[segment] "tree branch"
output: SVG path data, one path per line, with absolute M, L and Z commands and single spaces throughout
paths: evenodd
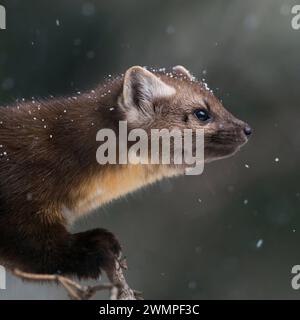
M 127 283 L 123 273 L 123 269 L 127 269 L 126 260 L 117 259 L 116 261 L 114 270 L 106 273 L 111 283 L 104 284 L 100 284 L 93 286 L 83 286 L 73 280 L 64 276 L 58 275 L 37 274 L 24 272 L 20 270 L 16 269 L 13 270 L 13 274 L 18 277 L 25 280 L 36 281 L 49 281 L 54 282 L 63 286 L 66 290 L 70 298 L 74 300 L 86 300 L 92 298 L 98 291 L 109 290 L 111 300 L 138 300 L 142 299 L 141 293 L 137 291 L 131 289 Z

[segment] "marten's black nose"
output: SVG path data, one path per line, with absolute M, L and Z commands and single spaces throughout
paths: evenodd
M 246 136 L 250 136 L 252 134 L 252 130 L 250 126 L 246 125 L 244 128 L 244 132 Z

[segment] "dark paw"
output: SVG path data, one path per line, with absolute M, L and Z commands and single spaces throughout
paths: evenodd
M 88 231 L 82 233 L 76 234 L 78 240 L 92 253 L 92 252 L 96 252 L 100 249 L 102 250 L 111 252 L 115 257 L 118 257 L 121 251 L 121 246 L 118 240 L 114 234 L 104 229 L 95 229 Z
M 75 243 L 73 245 L 73 251 L 76 250 L 78 254 L 76 254 L 77 258 L 80 262 L 77 263 L 78 269 L 77 274 L 81 277 L 91 277 L 95 278 L 98 277 L 102 268 L 106 271 L 111 270 L 115 267 L 115 262 L 119 257 L 121 253 L 121 246 L 118 240 L 114 234 L 104 229 L 96 229 L 80 233 L 74 235 L 75 239 Z

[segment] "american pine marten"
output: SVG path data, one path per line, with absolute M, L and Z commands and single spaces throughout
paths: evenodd
M 0 262 L 10 268 L 18 268 L 26 272 L 72 275 L 82 278 L 97 278 L 101 271 L 113 268 L 115 260 L 121 249 L 119 242 L 113 234 L 103 229 L 96 229 L 74 234 L 69 233 L 66 227 L 71 221 L 116 198 L 164 177 L 184 174 L 184 166 L 172 165 L 100 165 L 96 160 L 96 151 L 100 144 L 96 140 L 97 131 L 102 128 L 109 128 L 117 132 L 119 120 L 127 120 L 129 128 L 155 128 L 204 129 L 205 153 L 205 162 L 211 161 L 232 155 L 246 142 L 251 133 L 250 127 L 236 118 L 223 107 L 221 103 L 203 83 L 198 81 L 182 66 L 174 67 L 171 72 L 157 71 L 149 71 L 144 68 L 136 66 L 128 69 L 124 75 L 110 79 L 90 92 L 77 95 L 73 97 L 38 101 L 22 102 L 7 108 L 0 108 Z

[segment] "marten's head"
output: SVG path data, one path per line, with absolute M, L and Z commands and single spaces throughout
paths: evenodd
M 124 77 L 123 91 L 119 100 L 119 105 L 124 111 L 125 116 L 131 128 L 142 128 L 146 130 L 155 128 L 160 129 L 165 128 L 170 130 L 175 128 L 180 130 L 187 129 L 204 129 L 204 153 L 206 162 L 226 157 L 235 153 L 240 147 L 246 143 L 251 133 L 251 129 L 248 124 L 238 119 L 225 109 L 222 104 L 207 87 L 205 83 L 198 81 L 192 76 L 188 70 L 181 66 L 174 67 L 171 73 L 156 71 L 151 72 L 139 66 L 135 66 L 127 70 Z

